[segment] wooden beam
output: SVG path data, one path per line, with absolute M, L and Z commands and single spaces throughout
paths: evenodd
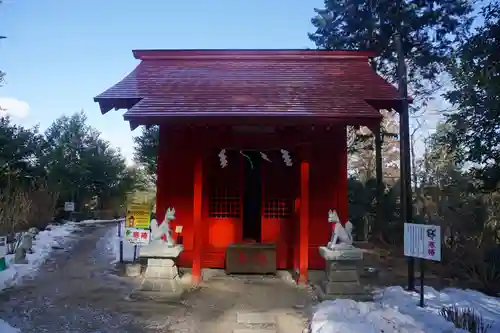
M 138 127 L 140 126 L 140 124 L 134 121 L 129 121 L 129 125 L 132 132 L 133 131 Z
M 302 160 L 300 166 L 300 203 L 299 226 L 299 272 L 298 283 L 303 284 L 307 283 L 308 279 L 308 262 L 309 240 L 309 172 L 310 166 L 308 160 Z
M 203 190 L 202 186 L 203 182 L 203 173 L 202 156 L 200 153 L 196 158 L 194 169 L 194 181 L 193 204 L 193 245 L 194 249 L 192 267 L 192 284 L 198 284 L 201 280 L 201 255 L 203 235 L 202 222 L 202 202 Z
M 167 203 L 165 198 L 168 185 L 168 179 L 165 179 L 169 171 L 165 169 L 169 166 L 166 164 L 168 157 L 168 149 L 166 137 L 167 133 L 165 128 L 162 126 L 160 126 L 159 140 L 159 144 L 157 154 L 156 186 L 156 208 L 155 213 L 157 221 L 163 221 L 166 208 Z
M 339 178 L 337 191 L 338 195 L 338 214 L 342 224 L 346 223 L 348 219 L 348 205 L 349 207 L 348 198 L 348 158 L 347 143 L 345 139 L 346 135 L 347 128 L 345 126 L 339 134 L 338 144 L 339 145 L 338 156 L 338 180 Z

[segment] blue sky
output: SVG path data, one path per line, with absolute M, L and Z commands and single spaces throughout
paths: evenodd
M 4 0 L 0 8 L 0 34 L 9 37 L 0 42 L 0 68 L 7 73 L 5 86 L 0 89 L 0 97 L 10 109 L 15 122 L 29 126 L 39 124 L 43 130 L 56 118 L 64 114 L 69 115 L 84 108 L 91 125 L 101 131 L 104 138 L 120 148 L 125 156 L 130 159 L 133 152 L 132 135 L 140 134 L 139 129 L 132 133 L 122 117 L 123 111 L 113 111 L 103 116 L 92 98 L 121 79 L 138 64 L 131 54 L 131 49 L 152 48 L 298 48 L 313 47 L 306 34 L 314 30 L 310 22 L 315 7 L 322 7 L 324 0 L 210 0 L 171 1 L 163 0 L 89 0 L 81 1 L 47 0 Z
M 0 68 L 7 73 L 6 84 L 0 88 L 0 102 L 3 108 L 8 108 L 14 121 L 27 126 L 40 124 L 42 131 L 56 118 L 64 114 L 69 115 L 82 109 L 86 112 L 90 124 L 101 131 L 103 137 L 119 148 L 130 161 L 133 153 L 132 135 L 140 135 L 140 128 L 132 133 L 122 117 L 123 111 L 113 111 L 103 116 L 92 98 L 117 82 L 132 70 L 137 63 L 130 50 L 145 48 L 189 49 L 198 48 L 295 48 L 315 47 L 306 34 L 314 30 L 310 21 L 316 7 L 323 7 L 323 0 L 196 0 L 184 1 L 162 0 L 87 0 L 83 1 L 67 0 L 3 0 L 0 10 L 0 34 L 9 37 L 0 41 Z M 419 139 L 425 137 L 434 127 L 438 117 L 428 114 Z M 443 108 L 442 100 L 438 99 L 429 106 L 430 110 Z

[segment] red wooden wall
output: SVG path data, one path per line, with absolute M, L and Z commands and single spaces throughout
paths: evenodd
M 262 188 L 262 205 L 263 207 L 261 237 L 263 243 L 272 243 L 276 244 L 277 258 L 276 262 L 278 269 L 285 269 L 291 267 L 293 262 L 293 251 L 294 241 L 293 236 L 296 229 L 294 215 L 294 202 L 298 195 L 298 187 L 297 162 L 295 152 L 291 152 L 292 159 L 296 159 L 294 165 L 290 167 L 285 166 L 279 151 L 275 151 L 271 156 L 272 163 L 263 161 L 261 166 Z
M 209 216 L 210 207 L 218 204 L 215 196 L 240 196 L 243 192 L 242 171 L 242 159 L 229 155 L 229 167 L 222 169 L 219 164 L 218 153 L 222 148 L 218 138 L 222 135 L 216 131 L 195 131 L 191 129 L 181 129 L 173 130 L 162 124 L 160 128 L 160 144 L 158 157 L 157 206 L 157 216 L 162 219 L 166 208 L 172 205 L 176 210 L 176 220 L 172 226 L 183 225 L 184 251 L 180 256 L 180 266 L 191 266 L 193 258 L 193 210 L 194 164 L 198 156 L 203 156 L 202 251 L 202 267 L 223 268 L 225 248 L 229 244 L 242 241 L 242 229 L 241 218 Z M 336 130 L 326 133 L 313 134 L 309 133 L 303 137 L 295 135 L 289 146 L 297 145 L 295 149 L 289 148 L 294 161 L 294 167 L 286 167 L 282 160 L 278 160 L 279 152 L 273 153 L 274 164 L 262 163 L 263 209 L 270 200 L 287 200 L 292 215 L 288 218 L 275 218 L 271 213 L 262 219 L 262 242 L 275 242 L 277 246 L 277 263 L 279 269 L 298 268 L 298 227 L 300 207 L 300 198 L 299 159 L 301 155 L 301 146 L 297 144 L 307 139 L 310 143 L 310 152 L 308 156 L 310 164 L 309 253 L 309 269 L 324 269 L 324 260 L 319 256 L 318 247 L 327 243 L 331 233 L 331 226 L 327 221 L 328 209 L 336 209 L 342 221 L 347 220 L 347 162 L 345 126 L 340 126 Z M 273 139 L 268 137 L 264 143 L 255 138 L 256 146 L 268 145 L 269 149 L 279 149 L 280 138 Z M 231 140 L 233 148 L 237 149 L 238 141 L 234 135 Z M 235 211 L 234 207 L 225 207 L 225 211 Z M 242 143 L 241 149 L 252 149 Z

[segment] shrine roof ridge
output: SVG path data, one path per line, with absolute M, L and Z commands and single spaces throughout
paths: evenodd
M 212 60 L 216 59 L 267 60 L 271 61 L 276 60 L 292 60 L 351 59 L 367 60 L 368 58 L 375 57 L 377 53 L 370 51 L 344 50 L 325 50 L 303 49 L 141 49 L 132 51 L 135 58 L 141 60 L 177 60 L 181 59 L 186 60 L 190 59 L 197 60 L 203 59 Z

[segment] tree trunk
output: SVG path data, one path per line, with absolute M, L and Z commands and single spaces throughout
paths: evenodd
M 375 228 L 376 233 L 381 231 L 381 227 L 384 222 L 383 205 L 384 192 L 383 175 L 382 152 L 382 146 L 383 142 L 380 124 L 376 129 L 374 134 L 375 136 L 375 158 L 376 180 L 376 207 Z
M 414 192 L 416 196 L 417 202 L 423 204 L 423 199 L 420 192 L 420 188 L 418 185 L 418 178 L 416 164 L 415 147 L 415 141 L 414 137 L 416 130 L 411 134 L 410 152 L 411 156 L 412 174 L 411 176 L 414 184 Z M 417 214 L 421 214 L 420 206 L 417 203 L 416 208 L 416 212 Z

